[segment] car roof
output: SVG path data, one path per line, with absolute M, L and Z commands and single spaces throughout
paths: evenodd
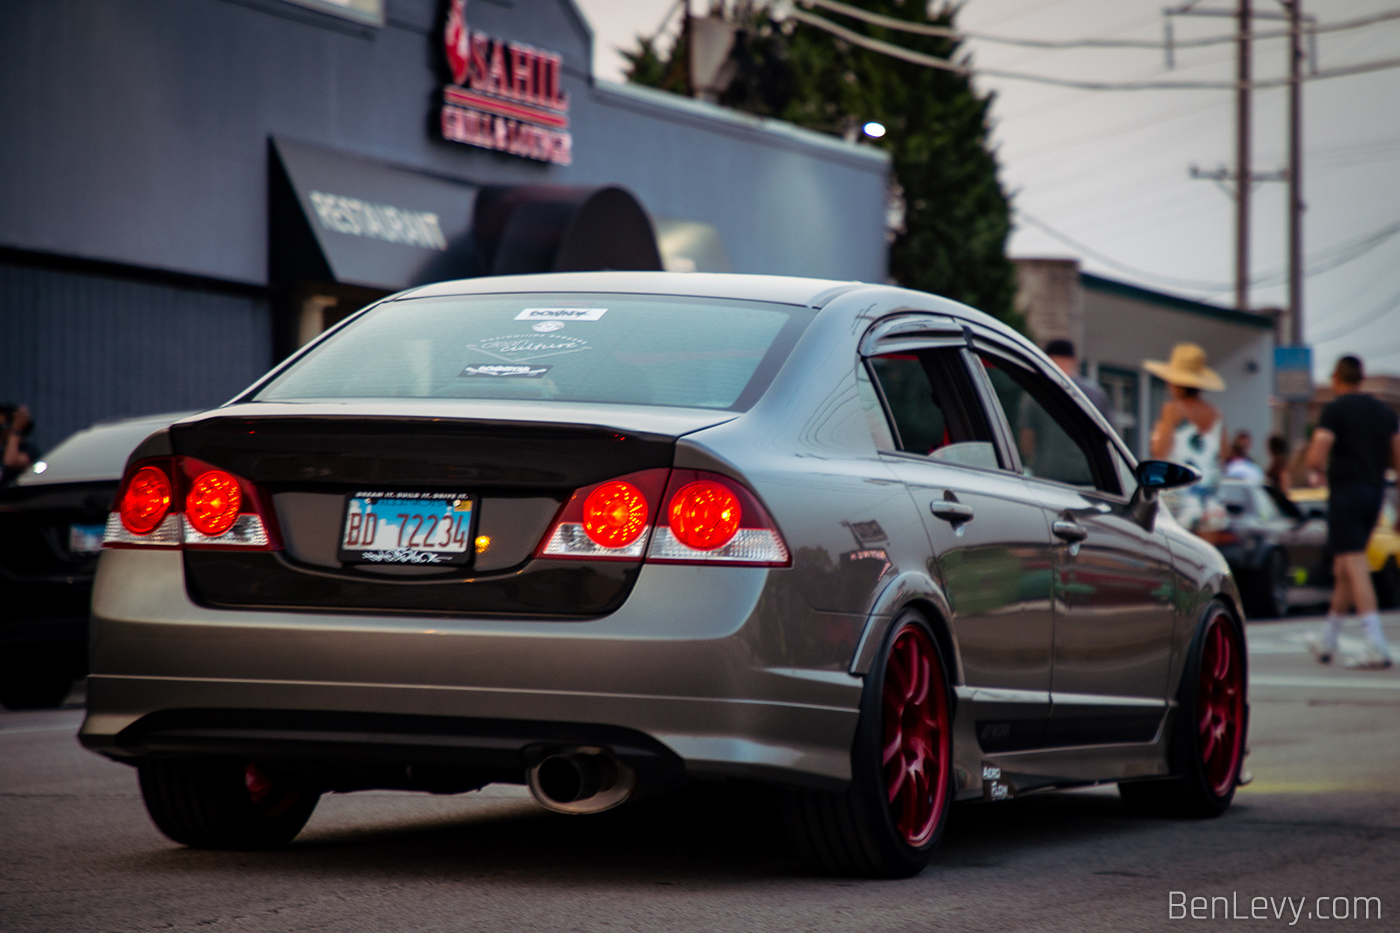
M 604 272 L 573 272 L 479 277 L 434 283 L 406 291 L 390 299 L 541 292 L 657 294 L 766 301 L 798 305 L 818 306 L 836 295 L 871 285 L 862 282 L 796 277 L 723 273 L 634 272 L 608 271 Z

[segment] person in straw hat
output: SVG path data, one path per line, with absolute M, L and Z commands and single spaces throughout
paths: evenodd
M 1225 521 L 1224 509 L 1213 499 L 1221 474 L 1223 440 L 1225 436 L 1224 420 L 1219 410 L 1201 397 L 1201 391 L 1222 392 L 1226 385 L 1219 375 L 1208 367 L 1206 353 L 1198 344 L 1183 342 L 1174 346 L 1169 361 L 1144 360 L 1144 369 L 1168 383 L 1170 396 L 1164 403 L 1151 435 L 1150 444 L 1152 456 L 1186 465 L 1200 473 L 1202 478 L 1198 483 L 1185 489 L 1171 491 L 1162 497 L 1166 506 L 1185 527 L 1198 532 L 1208 530 Z

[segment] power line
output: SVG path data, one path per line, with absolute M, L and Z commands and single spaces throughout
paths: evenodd
M 1149 271 L 1126 264 L 1092 248 L 1018 208 L 1015 212 L 1018 220 L 1023 220 L 1055 239 L 1080 251 L 1085 255 L 1103 264 L 1142 278 L 1160 281 L 1171 286 L 1202 292 L 1223 293 L 1234 287 L 1223 283 L 1179 278 Z M 1331 271 L 1360 257 L 1400 233 L 1400 221 L 1350 241 L 1334 245 L 1321 252 L 1306 269 L 1305 276 L 1311 277 Z M 1286 277 L 1284 271 L 1276 271 L 1253 277 L 1249 281 L 1251 288 L 1266 287 L 1282 283 Z
M 1361 329 L 1373 323 L 1381 318 L 1386 314 L 1400 307 L 1400 292 L 1397 292 L 1370 312 L 1359 319 L 1346 323 L 1341 326 L 1317 335 L 1310 335 L 1311 342 L 1326 342 Z
M 957 40 L 970 39 L 990 43 L 1042 49 L 1066 49 L 1085 48 L 1162 50 L 1165 46 L 1165 40 L 1088 38 L 1060 40 L 1017 38 L 913 22 L 868 11 L 837 0 L 795 0 L 803 6 L 820 8 L 884 28 L 920 35 Z M 1309 31 L 1316 33 L 1348 30 L 1400 19 L 1400 10 L 1393 10 L 1351 20 L 1312 26 Z M 1171 40 L 1172 48 L 1191 48 L 1233 43 L 1239 40 L 1236 35 L 1217 35 L 1184 40 Z M 1291 34 L 1286 30 L 1255 33 L 1254 40 L 1286 38 Z
M 1148 80 L 1144 81 L 1108 82 L 1067 79 L 987 68 L 978 68 L 923 53 L 881 40 L 868 37 L 819 16 L 793 8 L 787 13 L 791 19 L 824 31 L 857 46 L 914 64 L 970 77 L 976 75 L 1032 82 L 1062 87 L 1096 91 L 1167 90 L 1237 90 L 1243 85 L 1239 82 Z M 1361 63 L 1313 72 L 1306 76 L 1308 81 L 1346 76 L 1399 67 L 1400 58 Z M 1257 89 L 1289 86 L 1291 80 L 1286 77 L 1252 82 L 1247 86 Z
M 1018 221 L 1024 221 L 1055 239 L 1079 251 L 1086 256 L 1112 268 L 1140 278 L 1161 282 L 1170 287 L 1183 288 L 1196 291 L 1220 291 L 1230 288 L 1217 283 L 1179 278 L 1142 269 L 1124 263 L 1094 249 L 1068 235 L 1063 233 L 1036 217 L 1018 208 L 1014 211 Z

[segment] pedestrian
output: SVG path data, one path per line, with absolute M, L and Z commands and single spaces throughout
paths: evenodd
M 1020 404 L 1018 442 L 1025 465 L 1037 475 L 1071 483 L 1092 482 L 1092 477 L 1080 476 L 1086 464 L 1075 441 L 1069 437 L 1048 412 L 1029 395 L 1023 395 Z M 1055 339 L 1045 345 L 1045 352 L 1062 372 L 1081 390 L 1112 425 L 1111 406 L 1106 392 L 1091 380 L 1080 375 L 1074 345 L 1069 340 Z
M 1224 464 L 1223 473 L 1225 477 L 1257 482 L 1263 482 L 1265 478 L 1264 470 L 1249 457 L 1249 452 L 1252 445 L 1252 435 L 1247 430 L 1239 430 L 1231 444 L 1229 455 Z
M 1267 443 L 1269 458 L 1265 471 L 1265 480 L 1267 484 L 1286 494 L 1292 489 L 1292 482 L 1289 470 L 1288 454 L 1289 450 L 1287 440 L 1279 434 L 1269 436 Z
M 1113 420 L 1110 401 L 1104 389 L 1093 381 L 1081 375 L 1079 362 L 1074 344 L 1066 339 L 1056 339 L 1049 342 L 1044 349 L 1046 353 L 1061 371 L 1067 375 L 1103 415 L 1112 426 Z
M 1366 553 L 1368 542 L 1380 515 L 1385 489 L 1384 472 L 1389 465 L 1400 466 L 1400 423 L 1392 409 L 1360 390 L 1364 372 L 1360 358 L 1345 355 L 1337 361 L 1331 377 L 1334 399 L 1323 408 L 1306 455 L 1309 471 L 1325 470 L 1328 487 L 1328 545 L 1333 557 L 1334 585 L 1327 619 L 1322 630 L 1307 641 L 1319 663 L 1330 663 L 1336 651 L 1346 612 L 1355 609 L 1367 640 L 1365 653 L 1347 666 L 1376 669 L 1390 668 L 1392 661 L 1382 628 Z
M 1191 487 L 1166 491 L 1162 496 L 1163 504 L 1183 526 L 1198 533 L 1218 530 L 1226 521 L 1225 509 L 1214 496 L 1221 476 L 1223 438 L 1225 434 L 1224 418 L 1218 409 L 1200 396 L 1203 391 L 1219 392 L 1226 388 L 1223 379 L 1207 366 L 1207 354 L 1198 344 L 1182 342 L 1174 346 L 1168 362 L 1144 360 L 1143 367 L 1167 383 L 1170 396 L 1164 403 L 1150 437 L 1150 448 L 1153 457 L 1186 465 L 1200 474 L 1201 479 Z
M 3 450 L 0 460 L 0 486 L 11 484 L 40 457 L 39 451 L 28 439 L 33 429 L 33 422 L 27 407 L 23 405 L 0 404 L 0 446 Z

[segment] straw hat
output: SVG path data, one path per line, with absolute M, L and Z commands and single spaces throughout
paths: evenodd
M 1203 348 L 1194 343 L 1184 342 L 1174 345 L 1169 362 L 1145 360 L 1142 365 L 1149 372 L 1170 384 L 1209 391 L 1221 391 L 1225 389 L 1225 383 L 1218 374 L 1206 366 L 1206 354 Z

